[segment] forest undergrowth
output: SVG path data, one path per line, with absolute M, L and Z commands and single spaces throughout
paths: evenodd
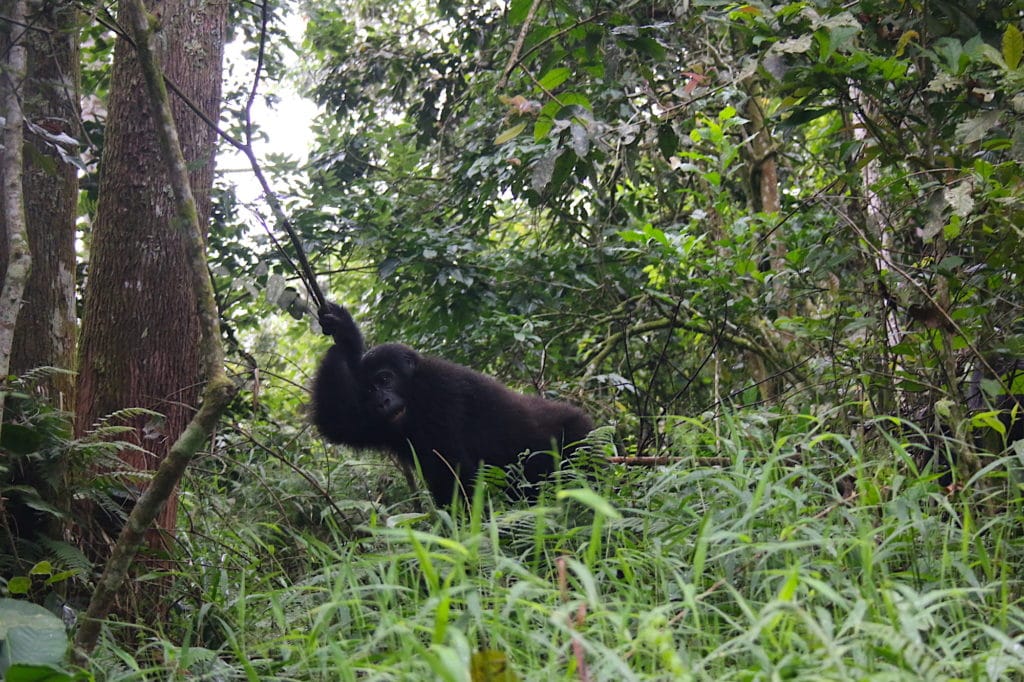
M 1007 680 L 1024 676 L 1024 609 L 1021 605 L 1023 452 L 1011 449 L 1001 457 L 982 453 L 982 469 L 969 480 L 947 480 L 929 464 L 918 469 L 912 429 L 894 430 L 891 419 L 868 424 L 854 436 L 831 433 L 816 418 L 744 413 L 711 430 L 696 420 L 681 420 L 674 430 L 678 461 L 659 468 L 609 466 L 593 477 L 562 480 L 532 506 L 478 494 L 470 509 L 410 512 L 421 500 L 399 493 L 390 464 L 363 462 L 358 480 L 379 477 L 394 495 L 375 504 L 333 498 L 320 515 L 295 516 L 291 505 L 290 468 L 238 477 L 194 476 L 183 498 L 188 531 L 181 538 L 187 559 L 174 577 L 180 595 L 169 626 L 117 626 L 91 662 L 98 679 L 321 680 L 922 680 Z M 350 459 L 325 459 L 320 478 L 354 466 Z M 277 504 L 249 504 L 264 494 L 276 498 Z

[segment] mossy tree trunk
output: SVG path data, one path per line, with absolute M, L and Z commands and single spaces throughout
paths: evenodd
M 100 418 L 124 407 L 147 407 L 164 415 L 164 419 L 138 419 L 133 437 L 149 453 L 125 452 L 122 457 L 130 468 L 154 471 L 194 414 L 205 377 L 200 369 L 200 319 L 189 257 L 189 231 L 174 223 L 179 212 L 154 125 L 151 106 L 133 45 L 120 39 L 115 51 L 97 211 L 90 248 L 79 356 L 76 432 L 83 433 Z M 165 75 L 213 121 L 219 117 L 227 3 L 200 0 L 170 0 L 159 4 L 156 50 Z M 177 97 L 171 103 L 201 226 L 208 222 L 216 134 Z M 174 531 L 177 511 L 176 497 L 172 495 L 157 520 L 158 532 L 150 537 L 150 547 L 161 548 L 160 534 Z M 102 560 L 105 537 L 83 537 L 83 544 Z M 127 481 L 127 494 L 134 497 L 145 483 Z
M 75 343 L 75 228 L 78 186 L 77 167 L 68 159 L 79 152 L 72 140 L 79 139 L 79 109 L 77 9 L 70 2 L 38 5 L 28 18 L 35 29 L 24 32 L 27 55 L 27 72 L 21 92 L 26 126 L 22 182 L 29 249 L 32 255 L 32 266 L 14 332 L 9 371 L 16 376 L 41 365 L 73 370 Z M 70 373 L 52 376 L 44 385 L 53 406 L 72 410 L 74 381 Z M 4 273 L 8 256 L 7 243 L 4 238 L 0 243 L 0 276 Z

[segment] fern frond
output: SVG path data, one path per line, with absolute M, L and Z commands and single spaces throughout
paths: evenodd
M 69 570 L 74 570 L 86 576 L 90 575 L 93 570 L 93 565 L 84 554 L 76 547 L 63 541 L 50 538 L 40 538 L 39 543 L 47 552 L 54 563 Z

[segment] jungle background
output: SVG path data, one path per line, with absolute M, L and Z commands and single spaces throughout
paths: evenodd
M 511 680 L 1010 679 L 1024 674 L 1023 540 L 1024 395 L 1024 3 L 1018 1 L 580 2 L 573 0 L 222 3 L 166 0 L 136 28 L 132 0 L 116 3 L 0 2 L 0 106 L 4 115 L 0 320 L 3 397 L 0 472 L 0 667 L 9 679 L 382 679 Z M 589 478 L 568 473 L 532 506 L 481 493 L 467 509 L 437 509 L 387 458 L 326 445 L 307 424 L 308 384 L 328 341 L 318 330 L 296 240 L 327 297 L 349 307 L 371 342 L 398 341 L 494 375 L 518 389 L 577 402 L 601 424 L 589 447 L 609 463 Z M 182 464 L 185 474 L 147 531 L 129 521 L 160 463 L 172 457 L 224 373 L 236 393 Z M 120 559 L 112 549 L 125 528 L 146 538 L 94 641 L 82 636 L 85 609 Z M 151 43 L 166 82 L 184 163 L 169 164 L 144 69 L 139 45 Z M 309 125 L 310 155 L 261 152 L 275 137 Z M 312 121 L 283 119 L 281 96 L 316 104 Z M 181 208 L 184 172 L 195 209 Z

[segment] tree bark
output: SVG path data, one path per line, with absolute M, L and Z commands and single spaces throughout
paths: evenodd
M 20 94 L 27 73 L 26 22 L 26 0 L 12 0 L 3 3 L 0 7 L 8 21 L 8 31 L 0 41 L 7 59 L 0 70 L 0 111 L 4 116 L 3 141 L 3 154 L 0 163 L 0 199 L 3 205 L 3 230 L 5 241 L 4 275 L 0 289 L 0 381 L 5 380 L 9 372 L 15 325 L 23 300 L 23 296 L 31 266 L 31 255 L 28 243 L 22 177 L 24 115 Z M 0 395 L 0 424 L 2 424 L 3 400 Z
M 25 119 L 32 126 L 27 130 L 22 179 L 29 249 L 32 255 L 32 264 L 14 334 L 10 365 L 11 374 L 21 374 L 36 367 L 51 366 L 73 370 L 76 326 L 75 293 L 75 225 L 78 196 L 77 167 L 62 156 L 78 153 L 71 140 L 78 138 L 78 59 L 77 10 L 72 3 L 43 4 L 29 19 L 33 29 L 24 34 L 27 50 L 27 75 L 22 89 Z M 73 410 L 74 378 L 69 374 L 56 374 L 42 384 L 56 408 Z M 4 272 L 8 255 L 6 240 L 0 245 L 0 273 Z
M 200 359 L 207 381 L 201 406 L 160 463 L 148 486 L 129 516 L 120 534 L 84 615 L 75 640 L 75 657 L 81 663 L 97 643 L 103 619 L 108 615 L 127 578 L 136 555 L 154 521 L 174 495 L 175 489 L 191 459 L 209 438 L 218 420 L 236 392 L 235 386 L 225 375 L 217 309 L 204 251 L 203 235 L 166 89 L 150 44 L 149 16 L 145 11 L 141 0 L 125 0 L 122 5 L 122 13 L 135 39 L 147 90 L 161 154 L 169 174 L 169 183 L 175 200 L 173 229 L 185 238 L 188 272 L 197 300 L 197 316 L 201 330 Z
M 164 414 L 165 420 L 135 421 L 135 438 L 151 455 L 127 452 L 122 457 L 130 467 L 155 471 L 192 416 L 203 378 L 200 368 L 200 317 L 189 257 L 191 235 L 174 222 L 180 218 L 165 159 L 161 153 L 148 97 L 133 45 L 120 39 L 115 51 L 96 220 L 93 229 L 80 344 L 76 432 L 83 433 L 99 418 L 124 407 L 147 407 Z M 222 63 L 227 3 L 203 0 L 172 0 L 160 3 L 154 42 L 164 72 L 212 121 L 219 117 Z M 208 221 L 216 134 L 177 98 L 172 107 L 194 197 L 199 224 L 205 228 Z M 158 528 L 174 532 L 177 498 L 172 495 L 157 519 Z M 123 5 L 119 13 L 120 25 L 129 25 Z M 159 539 L 151 536 L 150 546 L 159 546 Z
M 754 211 L 767 214 L 779 215 L 781 210 L 776 150 L 764 113 L 760 85 L 753 77 L 743 83 L 747 93 L 745 132 L 749 141 L 744 151 L 747 159 L 750 193 L 750 202 Z M 765 363 L 762 355 L 747 353 L 747 357 L 762 400 L 770 404 L 782 394 L 784 385 L 780 376 L 774 375 Z M 770 268 L 775 274 L 786 272 L 785 246 L 780 234 L 768 235 L 767 243 L 770 250 Z M 780 313 L 791 314 L 788 304 L 789 297 L 783 278 L 775 277 L 772 281 L 774 298 Z M 772 325 L 762 325 L 762 329 L 775 345 L 780 335 Z

